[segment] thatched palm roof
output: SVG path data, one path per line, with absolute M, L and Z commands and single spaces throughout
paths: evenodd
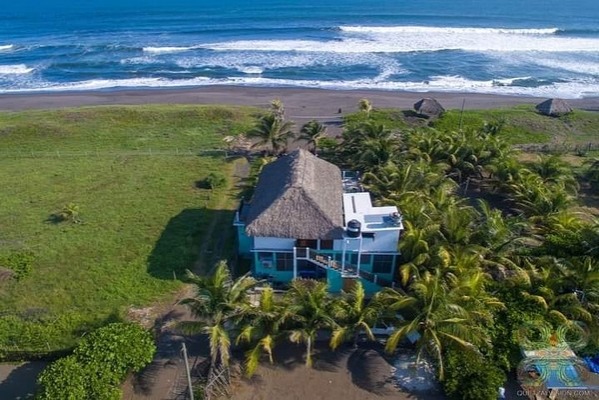
M 305 150 L 299 149 L 265 166 L 262 171 L 245 219 L 246 231 L 249 236 L 312 239 L 329 239 L 340 238 L 343 230 L 342 209 L 342 188 L 341 173 L 338 167 L 315 156 Z
M 565 100 L 561 99 L 549 99 L 537 105 L 536 108 L 538 112 L 544 115 L 550 116 L 554 116 L 554 117 L 568 114 L 572 112 L 573 110 L 569 104 Z
M 438 101 L 432 98 L 424 98 L 414 104 L 414 108 L 417 113 L 424 116 L 429 117 L 436 117 L 441 115 L 445 110 Z

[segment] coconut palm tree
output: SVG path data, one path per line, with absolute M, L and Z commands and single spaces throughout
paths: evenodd
M 371 330 L 381 313 L 380 304 L 374 299 L 369 302 L 366 299 L 365 292 L 361 281 L 357 280 L 349 293 L 343 293 L 342 297 L 337 301 L 333 303 L 332 311 L 332 315 L 338 324 L 333 330 L 330 341 L 330 347 L 334 350 L 347 340 L 352 339 L 354 347 L 357 347 L 359 336 L 363 332 L 370 340 L 374 340 L 374 336 Z
M 312 120 L 305 124 L 301 127 L 300 134 L 295 141 L 305 141 L 309 149 L 310 147 L 315 155 L 317 151 L 318 140 L 323 137 L 326 133 L 326 126 L 315 120 Z
M 371 103 L 369 99 L 364 98 L 359 101 L 358 108 L 359 110 L 367 115 L 367 117 L 369 116 L 373 108 Z
M 436 363 L 440 381 L 444 379 L 443 349 L 449 345 L 455 345 L 466 351 L 477 351 L 477 346 L 488 343 L 488 338 L 483 329 L 475 323 L 469 310 L 460 303 L 458 296 L 452 296 L 448 289 L 443 283 L 440 272 L 431 273 L 426 272 L 416 281 L 412 283 L 408 294 L 394 289 L 385 288 L 381 295 L 381 300 L 392 312 L 401 312 L 402 318 L 398 320 L 397 327 L 386 343 L 386 351 L 391 352 L 395 351 L 399 343 L 410 334 L 419 333 L 419 338 L 416 344 L 418 351 L 417 363 L 425 355 L 433 359 Z
M 572 172 L 572 169 L 570 165 L 562 160 L 559 155 L 551 155 L 549 156 L 539 156 L 537 162 L 531 165 L 531 170 L 540 176 L 544 183 L 564 184 L 567 189 L 573 192 L 578 191 L 578 184 Z
M 586 171 L 585 171 L 584 175 L 586 179 L 595 190 L 599 187 L 599 158 L 596 158 L 588 160 L 583 163 L 588 166 Z
M 234 322 L 239 316 L 241 312 L 249 304 L 248 292 L 255 287 L 258 281 L 246 275 L 233 280 L 225 262 L 221 261 L 216 266 L 212 274 L 205 276 L 198 276 L 188 270 L 187 277 L 188 281 L 194 286 L 195 296 L 181 300 L 180 304 L 186 305 L 197 320 L 181 322 L 180 326 L 182 330 L 190 334 L 201 333 L 207 334 L 209 338 L 211 359 L 213 365 L 228 366 L 230 357 L 231 331 L 234 326 Z
M 279 99 L 275 99 L 271 101 L 270 106 L 270 110 L 272 115 L 281 123 L 284 119 L 285 110 L 284 103 Z
M 548 319 L 559 324 L 563 324 L 575 321 L 591 322 L 593 318 L 591 313 L 581 304 L 578 293 L 573 290 L 565 290 L 561 287 L 568 270 L 561 261 L 552 257 L 538 257 L 534 258 L 525 258 L 521 259 L 522 271 L 508 281 L 519 291 L 522 298 L 537 306 L 546 314 Z
M 326 283 L 313 280 L 309 280 L 297 279 L 292 282 L 290 289 L 286 295 L 286 299 L 289 305 L 289 312 L 293 317 L 289 331 L 289 339 L 295 343 L 304 343 L 306 347 L 306 366 L 311 367 L 313 363 L 313 352 L 314 344 L 318 331 L 324 329 L 332 329 L 337 326 L 331 315 L 331 299 L 329 296 Z
M 442 171 L 442 166 L 429 163 L 423 160 L 413 162 L 408 161 L 400 162 L 395 162 L 391 161 L 372 172 L 365 173 L 362 180 L 363 182 L 373 194 L 380 198 L 399 201 L 403 198 L 412 196 L 419 192 L 427 192 L 430 188 L 439 186 L 444 178 Z
M 258 139 L 252 146 L 252 148 L 259 147 L 265 147 L 270 155 L 278 155 L 286 148 L 288 140 L 293 136 L 292 127 L 293 129 L 293 123 L 289 121 L 284 121 L 280 119 L 274 114 L 267 114 L 260 119 L 255 127 L 246 134 L 249 139 Z
M 523 175 L 520 181 L 509 184 L 508 187 L 516 204 L 516 210 L 530 217 L 547 217 L 563 210 L 572 202 L 572 198 L 563 182 L 553 184 L 544 182 L 542 178 L 535 173 L 530 172 Z
M 268 287 L 262 291 L 257 305 L 243 304 L 241 308 L 240 319 L 236 322 L 240 327 L 240 332 L 236 340 L 236 344 L 247 343 L 251 344 L 251 348 L 246 352 L 245 367 L 246 373 L 249 377 L 253 375 L 259 363 L 262 354 L 266 353 L 271 364 L 273 363 L 273 357 L 272 352 L 277 342 L 281 339 L 283 332 L 282 327 L 291 317 L 286 303 L 276 299 L 272 288 Z

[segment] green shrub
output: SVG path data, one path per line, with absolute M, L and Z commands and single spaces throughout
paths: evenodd
M 73 203 L 69 203 L 64 206 L 61 210 L 54 213 L 49 216 L 48 221 L 53 223 L 70 222 L 76 224 L 82 223 L 82 220 L 80 218 L 80 210 L 78 205 Z
M 15 273 L 14 279 L 19 280 L 24 278 L 30 273 L 32 265 L 35 260 L 35 255 L 31 251 L 25 250 L 11 253 L 7 255 L 0 255 L 0 267 L 7 268 L 11 270 Z
M 83 364 L 78 360 L 76 356 L 72 355 L 60 359 L 53 363 L 42 372 L 38 379 L 39 389 L 36 395 L 36 400 L 57 400 L 55 399 L 74 400 L 90 399 L 99 400 L 120 400 L 122 396 L 121 390 L 118 387 L 104 379 L 103 375 L 98 375 L 93 366 Z
M 205 183 L 208 188 L 213 189 L 221 188 L 225 186 L 227 181 L 225 176 L 221 173 L 217 172 L 213 172 L 209 174 L 205 180 Z
M 451 399 L 470 400 L 496 400 L 498 396 L 498 389 L 504 384 L 506 377 L 503 371 L 491 363 L 482 356 L 476 353 L 453 349 L 446 350 L 445 360 L 445 379 L 443 382 L 444 391 Z
M 129 372 L 141 370 L 145 366 L 151 362 L 155 351 L 155 346 L 151 335 L 138 325 L 127 323 L 113 323 L 99 329 L 84 338 L 75 349 L 74 356 L 88 364 L 108 368 L 105 374 L 117 383 L 124 379 Z
M 82 366 L 74 356 L 68 356 L 58 360 L 45 368 L 38 378 L 38 383 L 40 388 L 36 396 L 36 400 L 53 400 L 57 399 L 72 400 L 78 400 L 87 398 L 87 394 L 86 375 Z
M 74 353 L 53 363 L 43 371 L 38 380 L 39 387 L 36 400 L 72 399 L 117 400 L 122 396 L 119 386 L 130 372 L 137 372 L 150 363 L 155 352 L 155 345 L 149 332 L 137 325 L 126 323 L 114 323 L 98 329 L 83 339 L 75 349 Z

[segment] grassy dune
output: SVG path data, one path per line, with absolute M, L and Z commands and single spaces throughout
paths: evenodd
M 99 324 L 109 318 L 118 318 L 127 307 L 145 305 L 177 289 L 180 284 L 173 279 L 173 270 L 179 275 L 196 260 L 207 227 L 219 212 L 233 208 L 236 202 L 227 188 L 212 193 L 195 185 L 213 171 L 231 175 L 232 165 L 221 155 L 197 155 L 200 150 L 222 147 L 222 136 L 243 132 L 252 124 L 251 109 L 226 107 L 160 106 L 137 106 L 133 107 L 102 107 L 0 114 L 0 257 L 27 251 L 34 254 L 31 272 L 19 281 L 0 282 L 0 352 L 29 351 L 34 353 L 57 350 L 72 345 L 74 339 L 89 327 Z M 83 223 L 53 223 L 47 219 L 69 202 L 78 205 Z

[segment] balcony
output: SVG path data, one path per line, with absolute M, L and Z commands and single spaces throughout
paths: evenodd
M 310 248 L 294 248 L 294 256 L 296 260 L 306 260 L 321 268 L 334 271 L 341 274 L 342 278 L 360 278 L 382 287 L 395 287 L 395 282 L 382 278 L 378 275 L 370 272 L 359 269 L 358 266 L 347 263 L 343 264 L 335 260 L 327 254 L 318 251 Z

